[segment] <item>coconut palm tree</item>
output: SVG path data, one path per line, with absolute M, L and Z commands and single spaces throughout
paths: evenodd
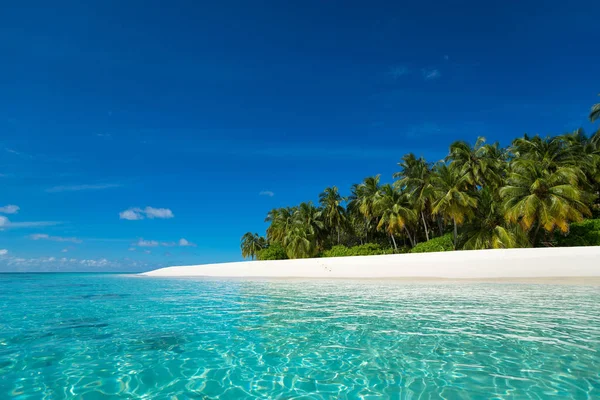
M 346 216 L 345 209 L 342 205 L 345 200 L 339 193 L 338 187 L 334 186 L 325 189 L 319 196 L 319 202 L 321 206 L 323 219 L 329 227 L 334 228 L 337 234 L 337 244 L 340 244 L 340 238 L 341 228 L 346 220 Z
M 486 144 L 484 137 L 478 137 L 474 146 L 472 148 L 466 141 L 457 141 L 451 144 L 450 148 L 450 152 L 446 159 L 451 162 L 458 170 L 460 174 L 465 176 L 468 183 L 474 187 L 481 187 L 487 184 L 496 186 L 501 180 L 500 175 L 501 153 L 498 151 L 499 147 L 497 143 L 492 145 Z
M 478 203 L 473 216 L 462 228 L 462 232 L 459 239 L 460 248 L 467 250 L 488 249 L 526 247 L 531 247 L 526 232 L 521 229 L 520 225 L 516 224 L 507 224 L 505 223 L 500 200 L 494 192 L 490 188 L 486 187 L 479 191 L 476 195 Z
M 469 178 L 463 174 L 456 164 L 450 164 L 438 163 L 434 168 L 434 174 L 432 178 L 432 182 L 434 193 L 434 201 L 432 211 L 433 215 L 440 215 L 453 222 L 453 234 L 455 248 L 457 245 L 458 235 L 457 226 L 462 224 L 467 218 L 473 214 L 473 210 L 477 205 L 477 200 L 469 190 L 470 184 Z
M 404 229 L 413 247 L 415 245 L 414 241 L 408 229 L 407 225 L 416 220 L 416 214 L 409 203 L 407 195 L 403 194 L 396 190 L 391 185 L 387 184 L 382 186 L 378 197 L 375 202 L 375 209 L 380 218 L 377 227 L 378 230 L 385 230 L 391 238 L 396 252 L 398 249 L 394 235 L 401 233 Z
M 536 228 L 532 237 L 532 243 L 535 245 L 540 227 L 549 233 L 557 229 L 565 233 L 568 232 L 570 222 L 579 222 L 586 216 L 591 215 L 588 205 L 595 197 L 579 187 L 579 183 L 586 177 L 580 169 L 572 167 L 561 167 L 555 170 L 548 169 L 544 164 L 538 162 L 525 160 L 517 160 L 520 162 L 513 162 L 506 185 L 500 189 L 500 195 L 503 200 L 503 207 L 506 220 L 511 223 L 519 223 L 525 231 L 529 231 L 534 225 Z
M 365 240 L 368 241 L 368 234 L 370 230 L 372 222 L 376 218 L 375 213 L 375 202 L 379 194 L 380 188 L 380 175 L 375 175 L 377 176 L 364 178 L 363 183 L 352 185 L 349 208 L 352 212 L 359 213 L 362 215 L 365 221 L 366 235 Z
M 287 254 L 289 258 L 301 258 L 312 257 L 316 255 L 320 249 L 322 243 L 324 228 L 321 211 L 310 202 L 306 202 L 300 204 L 294 211 L 291 224 L 286 231 L 282 242 Z
M 536 162 L 553 171 L 562 166 L 565 166 L 571 163 L 573 157 L 572 150 L 560 136 L 542 138 L 538 135 L 531 137 L 524 135 L 523 137 L 513 140 L 510 151 L 513 155 L 513 162 L 530 161 Z
M 397 164 L 401 167 L 401 171 L 393 174 L 394 178 L 398 179 L 394 184 L 397 189 L 406 191 L 410 196 L 416 212 L 420 215 L 427 241 L 429 238 L 429 231 L 425 215 L 430 209 L 433 198 L 433 187 L 431 184 L 431 167 L 423 157 L 416 158 L 414 154 L 410 153 L 403 157 L 401 162 Z
M 600 165 L 600 148 L 594 139 L 594 137 L 588 138 L 582 129 L 578 129 L 573 132 L 559 136 L 560 140 L 564 143 L 565 150 L 568 155 L 565 156 L 562 165 L 581 169 L 587 178 L 581 181 L 580 184 L 593 186 L 595 182 L 600 182 L 600 172 L 598 168 Z
M 282 243 L 287 231 L 290 229 L 293 222 L 293 218 L 296 208 L 294 207 L 287 207 L 283 208 L 277 208 L 270 211 L 267 215 L 265 222 L 271 222 L 266 232 L 269 243 L 279 242 Z
M 241 241 L 241 247 L 242 255 L 244 258 L 251 257 L 253 261 L 259 250 L 267 247 L 267 243 L 265 239 L 257 233 L 248 232 L 242 236 Z
M 600 103 L 597 103 L 592 106 L 590 113 L 589 118 L 592 123 L 599 119 L 600 119 Z
M 291 259 L 300 258 L 308 258 L 316 256 L 318 250 L 315 235 L 311 233 L 309 229 L 301 224 L 298 223 L 293 225 L 284 238 L 283 243 L 287 256 Z

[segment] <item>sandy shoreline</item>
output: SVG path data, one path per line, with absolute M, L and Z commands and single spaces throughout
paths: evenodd
M 268 261 L 251 261 L 215 264 L 167 267 L 144 273 L 143 276 L 168 277 L 270 278 L 285 279 L 303 278 L 322 279 L 405 280 L 460 280 L 506 282 L 593 284 L 597 285 L 600 281 L 600 246 L 589 247 L 516 249 L 465 251 L 374 256 L 326 258 Z

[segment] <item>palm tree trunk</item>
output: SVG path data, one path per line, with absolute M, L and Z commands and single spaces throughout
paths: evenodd
M 410 234 L 409 230 L 408 230 L 405 225 L 405 227 L 404 228 L 406 232 L 408 237 L 411 244 L 411 247 L 414 247 L 415 246 L 414 241 Z
M 443 234 L 443 226 L 442 217 L 438 215 L 438 219 L 437 217 L 438 222 L 438 226 L 440 234 L 441 237 Z
M 534 233 L 534 235 L 532 239 L 532 244 L 534 248 L 536 244 L 537 235 L 538 237 L 539 230 L 541 226 L 542 225 L 538 223 L 538 224 Z
M 394 246 L 395 252 L 399 251 L 398 250 L 396 242 L 393 234 L 390 235 Z
M 457 226 L 455 218 L 453 218 L 453 229 L 454 245 L 455 250 L 457 246 Z
M 337 231 L 337 243 L 339 246 L 340 242 L 340 228 L 338 224 Z
M 421 211 L 422 222 L 423 222 L 424 227 L 426 235 L 426 240 L 429 241 L 429 239 L 428 228 L 425 220 L 423 211 Z

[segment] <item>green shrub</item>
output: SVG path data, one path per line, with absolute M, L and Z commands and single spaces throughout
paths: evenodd
M 411 249 L 411 253 L 437 252 L 448 251 L 454 250 L 453 238 L 452 234 L 448 234 L 432 239 L 431 240 L 417 244 L 414 248 Z
M 328 250 L 324 251 L 322 254 L 323 257 L 335 257 L 358 256 L 392 254 L 394 253 L 393 249 L 389 248 L 384 248 L 378 244 L 372 243 L 366 243 L 368 244 L 354 246 L 352 247 L 347 247 L 343 245 L 337 245 Z
M 283 247 L 280 243 L 272 243 L 269 247 L 259 250 L 257 254 L 257 260 L 281 260 L 288 259 L 287 255 Z
M 578 246 L 596 246 L 600 245 L 600 219 L 590 219 L 577 223 L 572 223 L 569 229 L 569 233 L 565 236 L 559 233 L 556 234 L 556 245 L 565 247 Z

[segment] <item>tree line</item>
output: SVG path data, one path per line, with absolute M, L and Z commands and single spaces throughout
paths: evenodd
M 342 196 L 336 186 L 329 187 L 319 194 L 318 204 L 304 202 L 296 206 L 272 209 L 265 218 L 269 224 L 265 237 L 249 232 L 241 238 L 242 256 L 254 258 L 269 247 L 279 255 L 275 258 L 301 258 L 314 257 L 336 245 L 352 246 L 375 243 L 401 253 L 424 241 L 450 233 L 454 249 L 486 249 L 543 246 L 548 245 L 554 235 L 568 233 L 570 223 L 589 218 L 600 211 L 600 130 L 589 137 L 580 129 L 572 133 L 547 137 L 525 135 L 512 141 L 510 146 L 503 148 L 497 143 L 488 144 L 482 136 L 472 145 L 464 141 L 453 142 L 444 160 L 434 163 L 410 153 L 402 157 L 392 185 L 381 183 L 379 175 L 368 177 L 351 187 L 349 196 Z M 593 106 L 589 117 L 592 122 L 600 120 L 600 103 Z

